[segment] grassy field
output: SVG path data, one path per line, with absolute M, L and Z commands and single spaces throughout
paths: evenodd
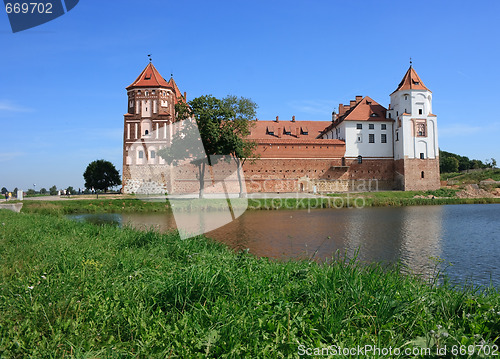
M 481 181 L 488 179 L 492 179 L 496 181 L 500 181 L 500 169 L 489 169 L 487 170 L 474 172 L 464 173 L 447 173 L 441 174 L 441 180 L 450 180 L 455 181 L 459 184 L 477 184 Z
M 453 345 L 500 344 L 500 293 L 495 289 L 454 288 L 447 284 L 439 285 L 402 273 L 403 267 L 383 268 L 378 265 L 363 265 L 342 258 L 327 266 L 303 261 L 279 263 L 232 251 L 203 237 L 180 240 L 176 233 L 161 234 L 72 222 L 56 216 L 16 213 L 0 210 L 0 358 L 282 358 L 297 357 L 308 348 L 325 348 L 334 344 L 345 348 L 368 345 L 399 348 L 403 359 L 405 349 L 428 347 L 434 349 L 447 344 L 449 353 Z

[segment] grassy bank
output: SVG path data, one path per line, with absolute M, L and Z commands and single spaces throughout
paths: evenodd
M 376 206 L 399 206 L 422 205 L 468 204 L 500 203 L 500 198 L 477 198 L 463 199 L 455 197 L 423 198 L 413 198 L 416 194 L 408 192 L 370 192 L 362 193 L 333 195 L 328 198 L 288 198 L 248 199 L 248 209 L 255 210 L 298 209 L 329 208 L 340 208 L 344 207 L 357 208 Z M 23 213 L 33 213 L 62 215 L 80 213 L 136 213 L 167 212 L 171 210 L 169 202 L 152 202 L 135 199 L 112 199 L 100 200 L 88 200 L 46 201 L 23 201 Z M 202 201 L 183 201 L 183 207 L 187 212 L 195 207 L 202 208 L 227 208 L 227 201 L 206 199 Z
M 243 254 L 235 254 L 224 247 L 202 237 L 181 241 L 175 233 L 161 234 L 71 222 L 62 218 L 37 214 L 17 214 L 0 209 L 0 357 L 11 358 L 39 357 L 50 358 L 225 358 L 267 358 L 298 357 L 299 345 L 313 348 L 340 345 L 347 348 L 359 345 L 375 345 L 379 347 L 406 348 L 466 345 L 484 342 L 500 344 L 500 293 L 494 289 L 453 288 L 446 284 L 438 286 L 401 273 L 398 268 L 386 269 L 376 265 L 363 266 L 342 259 L 327 266 L 306 262 L 277 263 Z

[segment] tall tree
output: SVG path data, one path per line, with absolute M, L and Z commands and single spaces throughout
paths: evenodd
M 52 197 L 53 196 L 57 195 L 57 188 L 55 185 L 49 188 L 49 193 Z
M 242 97 L 239 98 L 233 95 L 229 95 L 222 100 L 225 107 L 231 110 L 233 116 L 230 121 L 224 123 L 221 141 L 224 147 L 222 151 L 224 154 L 228 154 L 232 156 L 237 164 L 238 169 L 237 172 L 240 192 L 238 196 L 243 197 L 243 184 L 241 176 L 242 167 L 246 160 L 251 157 L 256 158 L 255 151 L 257 146 L 256 142 L 247 139 L 254 124 L 253 120 L 256 114 L 257 104 L 250 99 Z
M 250 132 L 250 121 L 255 115 L 256 104 L 252 101 L 243 97 L 229 96 L 221 100 L 211 95 L 206 95 L 194 99 L 187 104 L 181 103 L 176 105 L 177 120 L 183 120 L 194 117 L 195 122 L 186 121 L 186 126 L 174 135 L 171 146 L 159 151 L 159 155 L 171 164 L 175 164 L 182 160 L 192 158 L 191 162 L 198 167 L 200 186 L 199 197 L 203 199 L 205 186 L 205 175 L 207 163 L 210 167 L 216 159 L 213 155 L 231 155 L 236 160 L 239 167 L 241 166 L 241 159 L 245 159 L 252 155 L 255 145 L 244 139 Z M 195 123 L 204 148 L 199 148 L 200 143 L 194 139 L 198 138 Z M 242 183 L 239 170 L 240 194 L 242 193 Z M 200 159 L 199 155 L 205 151 L 206 157 Z
M 97 160 L 90 163 L 87 167 L 83 175 L 85 182 L 85 186 L 88 188 L 93 188 L 97 190 L 102 190 L 107 193 L 108 188 L 121 184 L 121 181 L 119 173 L 111 162 L 103 160 Z

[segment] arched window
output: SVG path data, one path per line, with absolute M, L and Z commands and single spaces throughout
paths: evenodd
M 360 154 L 357 158 L 358 164 L 362 164 L 362 157 Z
M 145 130 L 145 135 L 148 135 L 149 134 L 149 130 Z

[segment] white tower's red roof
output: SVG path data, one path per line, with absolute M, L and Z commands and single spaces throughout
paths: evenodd
M 431 92 L 423 83 L 416 72 L 410 64 L 410 66 L 408 70 L 404 76 L 398 87 L 393 93 L 394 93 L 400 90 L 425 90 Z

